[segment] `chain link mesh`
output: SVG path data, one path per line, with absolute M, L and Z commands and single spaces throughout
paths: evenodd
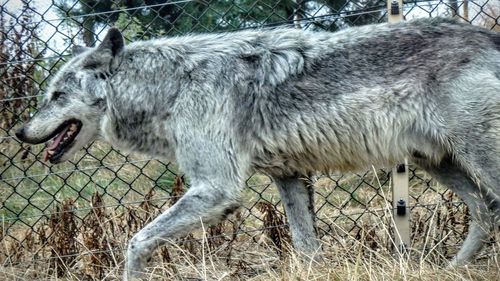
M 189 33 L 228 31 L 269 26 L 288 25 L 296 28 L 333 31 L 356 25 L 387 21 L 386 0 L 248 1 L 173 0 L 169 1 L 141 0 L 132 1 L 56 0 L 51 1 L 7 0 L 0 6 L 0 192 L 1 210 L 0 238 L 1 244 L 0 263 L 33 262 L 53 257 L 53 250 L 60 257 L 105 252 L 97 245 L 93 251 L 88 244 L 92 239 L 85 239 L 86 229 L 92 228 L 91 220 L 107 219 L 102 222 L 109 229 L 116 233 L 127 233 L 121 243 L 113 242 L 114 249 L 123 249 L 126 239 L 157 214 L 175 202 L 185 189 L 182 177 L 174 164 L 155 160 L 126 155 L 101 142 L 95 142 L 67 163 L 55 166 L 46 165 L 42 160 L 42 147 L 22 144 L 13 137 L 14 130 L 36 112 L 38 104 L 48 80 L 69 57 L 69 49 L 73 43 L 94 47 L 110 26 L 117 26 L 129 41 Z M 390 233 L 381 234 L 380 222 L 391 221 L 386 207 L 390 202 L 390 172 L 378 170 L 359 174 L 318 175 L 312 179 L 316 188 L 317 227 L 320 237 L 325 241 L 334 241 L 346 236 L 358 238 L 369 237 L 373 247 L 390 244 Z M 451 255 L 462 240 L 467 229 L 465 206 L 451 193 L 416 168 L 410 170 L 412 218 L 412 238 L 416 245 L 421 234 L 433 231 L 433 240 L 427 247 L 439 246 L 445 256 Z M 208 234 L 213 241 L 220 239 L 218 246 L 235 239 L 257 240 L 260 234 L 276 228 L 284 229 L 283 237 L 288 235 L 287 224 L 274 186 L 270 179 L 261 175 L 253 175 L 247 182 L 245 208 L 224 223 L 208 229 Z M 500 30 L 500 4 L 493 0 L 440 0 L 430 1 L 404 1 L 404 14 L 407 19 L 420 17 L 451 16 L 494 30 Z M 73 236 L 75 245 L 65 243 L 68 249 L 64 250 L 54 246 L 58 237 Z M 200 236 L 192 234 L 178 242 L 186 246 Z M 61 230 L 60 221 L 75 228 Z M 438 227 L 431 229 L 427 224 L 432 220 Z M 50 245 L 51 251 L 43 245 Z

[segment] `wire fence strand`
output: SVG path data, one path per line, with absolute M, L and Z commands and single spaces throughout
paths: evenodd
M 53 175 L 58 175 L 79 172 L 89 171 L 106 168 L 107 169 L 114 167 L 123 167 L 124 165 L 158 160 L 159 159 L 155 159 L 151 158 L 151 159 L 138 160 L 122 162 L 121 163 L 109 164 L 105 164 L 97 166 L 91 167 L 80 168 L 68 170 L 54 172 L 37 174 L 31 175 L 25 175 L 16 177 L 6 178 L 0 178 L 0 181 L 13 181 L 18 180 L 29 179 L 39 177 L 45 177 Z

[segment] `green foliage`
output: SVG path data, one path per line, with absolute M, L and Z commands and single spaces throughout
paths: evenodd
M 146 39 L 148 37 L 143 35 L 144 31 L 143 26 L 141 24 L 139 19 L 135 17 L 131 17 L 124 13 L 120 13 L 120 14 L 117 20 L 113 25 L 121 30 L 123 30 L 122 34 L 123 34 L 127 41 L 132 41 L 137 37 L 142 37 Z M 160 32 L 159 35 L 161 34 Z
M 188 33 L 195 33 L 232 30 L 264 26 L 273 26 L 285 24 L 294 24 L 294 20 L 305 23 L 317 29 L 335 30 L 341 27 L 353 25 L 359 25 L 377 21 L 380 17 L 380 13 L 359 14 L 358 10 L 360 6 L 377 8 L 385 6 L 385 0 L 302 0 L 283 0 L 279 1 L 271 0 L 220 0 L 216 1 L 142 0 L 122 0 L 112 1 L 78 0 L 79 5 L 75 5 L 73 0 L 61 0 L 58 5 L 65 16 L 82 16 L 79 24 L 84 27 L 83 34 L 84 41 L 89 45 L 95 42 L 94 34 L 97 26 L 108 25 L 115 25 L 125 32 L 126 37 L 130 40 L 143 39 L 165 35 L 178 35 Z

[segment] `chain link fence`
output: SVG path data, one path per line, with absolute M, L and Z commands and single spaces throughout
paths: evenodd
M 51 167 L 42 161 L 42 146 L 23 145 L 13 137 L 14 130 L 35 113 L 48 80 L 67 59 L 73 44 L 93 46 L 101 40 L 109 26 L 118 26 L 128 41 L 191 33 L 216 32 L 286 25 L 304 29 L 333 31 L 352 26 L 387 21 L 386 0 L 292 0 L 272 1 L 148 0 L 113 1 L 75 0 L 29 1 L 3 0 L 0 9 L 0 199 L 0 261 L 4 266 L 64 259 L 66 266 L 83 260 L 91 264 L 102 263 L 115 250 L 122 251 L 128 238 L 161 211 L 173 204 L 188 186 L 174 164 L 122 153 L 103 143 L 95 142 L 67 163 Z M 311 179 L 316 188 L 317 231 L 323 241 L 335 243 L 347 237 L 366 240 L 370 248 L 387 247 L 391 245 L 391 230 L 380 226 L 390 222 L 390 172 L 375 170 L 360 174 L 318 175 Z M 438 248 L 444 257 L 452 256 L 467 231 L 466 208 L 454 195 L 417 169 L 410 169 L 410 184 L 412 215 L 412 237 L 415 247 Z M 212 247 L 238 247 L 246 242 L 261 244 L 264 239 L 279 252 L 289 239 L 287 223 L 275 189 L 270 179 L 262 175 L 254 175 L 247 181 L 246 204 L 237 214 L 221 224 L 208 228 L 206 234 Z M 495 0 L 414 0 L 404 2 L 404 14 L 407 19 L 422 17 L 451 16 L 494 30 L 500 30 L 500 3 Z M 181 246 L 195 252 L 201 234 L 194 233 L 177 241 Z M 419 239 L 430 232 L 432 239 L 423 246 Z M 172 253 L 162 249 L 160 254 L 165 259 L 172 259 Z M 54 265 L 55 273 L 64 270 Z M 115 237 L 105 241 L 101 237 Z

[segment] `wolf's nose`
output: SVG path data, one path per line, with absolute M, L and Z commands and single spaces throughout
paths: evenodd
M 22 127 L 17 130 L 16 130 L 15 134 L 17 138 L 21 141 L 23 141 L 25 139 L 25 135 L 24 126 Z

